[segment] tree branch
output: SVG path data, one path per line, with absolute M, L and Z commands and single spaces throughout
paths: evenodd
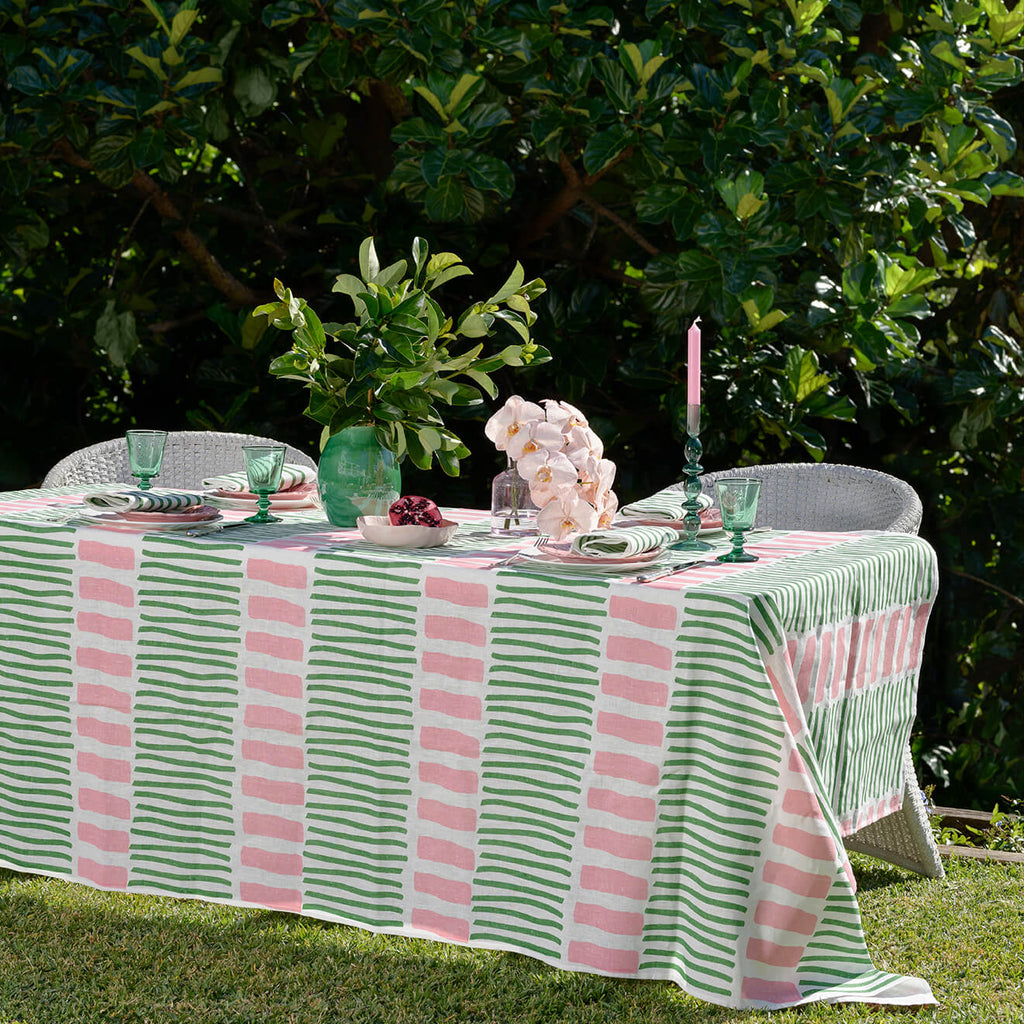
M 635 228 L 609 209 L 588 194 L 583 194 L 582 201 L 592 208 L 595 212 L 609 220 L 614 224 L 646 252 L 652 256 L 660 254 L 660 250 L 644 238 Z
M 232 301 L 242 305 L 258 305 L 261 297 L 236 279 L 230 272 L 223 268 L 199 237 L 189 227 L 183 227 L 172 232 L 182 247 L 196 262 L 203 273 L 216 289 Z M 137 169 L 131 181 L 142 193 L 152 197 L 153 205 L 162 216 L 172 220 L 183 221 L 182 215 L 171 199 L 150 175 Z
M 613 223 L 652 256 L 660 252 L 648 242 L 633 228 L 618 216 L 587 194 L 587 189 L 598 181 L 613 168 L 633 154 L 635 147 L 629 146 L 602 168 L 593 174 L 581 177 L 565 153 L 560 151 L 558 162 L 566 183 L 548 206 L 535 218 L 525 226 L 519 237 L 520 249 L 544 236 L 576 203 L 582 201 Z
M 189 227 L 183 227 L 171 232 L 182 247 L 195 261 L 204 275 L 227 298 L 240 305 L 257 305 L 260 301 L 260 296 L 222 267 L 200 238 Z M 184 218 L 172 200 L 149 174 L 137 169 L 131 181 L 162 216 L 168 219 L 183 222 Z M 90 161 L 78 154 L 65 138 L 55 145 L 54 155 L 83 170 L 94 172 L 94 168 Z
M 1011 592 L 998 585 L 984 579 L 962 571 L 954 569 L 946 569 L 951 574 L 966 579 L 998 592 L 1024 608 L 1024 600 Z

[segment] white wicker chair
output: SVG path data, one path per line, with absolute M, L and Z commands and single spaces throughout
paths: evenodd
M 721 478 L 745 476 L 762 480 L 756 523 L 783 529 L 850 531 L 870 529 L 917 534 L 922 518 L 922 504 L 915 490 L 901 479 L 879 471 L 845 465 L 821 463 L 795 463 L 762 465 L 732 469 L 707 474 L 701 478 L 704 492 L 715 499 L 714 481 Z
M 922 502 L 912 487 L 904 481 L 883 472 L 837 464 L 773 464 L 730 469 L 701 476 L 703 491 L 715 499 L 714 480 L 726 477 L 744 476 L 762 480 L 756 523 L 782 529 L 841 531 L 876 530 L 917 534 L 922 518 Z M 930 825 L 909 745 L 904 752 L 904 795 L 901 809 L 847 837 L 846 848 L 893 863 L 931 878 L 943 878 L 945 874 Z
M 195 489 L 200 487 L 203 479 L 244 469 L 242 445 L 264 443 L 277 444 L 282 443 L 271 438 L 245 434 L 207 431 L 181 431 L 168 433 L 161 471 L 154 484 L 161 487 Z M 65 485 L 107 483 L 133 483 L 124 436 L 74 451 L 54 465 L 43 480 L 42 487 L 55 487 Z M 314 467 L 314 460 L 298 449 L 287 444 L 285 462 Z

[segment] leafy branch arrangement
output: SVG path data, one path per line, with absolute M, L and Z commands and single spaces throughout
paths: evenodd
M 418 236 L 412 244 L 413 274 L 407 277 L 408 262 L 403 259 L 382 268 L 371 236 L 359 246 L 360 276 L 339 274 L 332 290 L 350 296 L 358 322 L 324 324 L 310 306 L 276 279 L 273 286 L 280 301 L 258 306 L 252 316 L 266 315 L 275 328 L 292 332 L 293 347 L 270 364 L 272 375 L 302 382 L 311 393 L 305 414 L 322 425 L 321 450 L 333 433 L 357 424 L 374 424 L 378 441 L 400 461 L 407 456 L 416 467 L 429 470 L 435 458 L 446 475 L 458 476 L 459 462 L 470 450 L 444 422 L 437 405 L 468 407 L 482 404 L 484 392 L 493 399 L 498 391 L 489 375 L 503 366 L 537 365 L 550 359 L 548 351 L 531 340 L 531 328 L 537 317 L 529 304 L 546 290 L 541 279 L 527 280 L 518 261 L 506 282 L 486 300 L 471 305 L 455 318 L 445 313 L 432 294 L 441 284 L 473 273 L 454 252 L 430 255 L 427 242 Z M 454 349 L 459 340 L 491 337 L 505 323 L 522 341 L 485 355 L 482 342 L 459 354 Z

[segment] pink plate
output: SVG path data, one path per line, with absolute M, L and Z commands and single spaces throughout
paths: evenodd
M 641 525 L 650 526 L 663 526 L 685 532 L 685 524 L 682 520 L 646 519 L 622 518 L 615 525 L 625 526 Z M 716 513 L 712 516 L 704 515 L 700 516 L 701 524 L 699 534 L 722 531 L 723 526 L 720 514 L 715 510 L 710 510 Z
M 288 490 L 274 493 L 269 496 L 271 501 L 297 499 L 306 497 L 315 491 L 315 483 L 305 483 Z M 255 503 L 258 499 L 257 495 L 247 491 L 240 491 L 217 488 L 206 493 L 217 497 L 233 499 L 238 499 Z
M 591 556 L 572 553 L 568 547 L 559 547 L 549 544 L 538 549 L 535 553 L 531 552 L 532 557 L 542 560 L 548 560 L 571 564 L 600 564 L 604 565 L 629 564 L 652 561 L 662 554 L 664 549 L 660 549 L 626 556 Z
M 151 524 L 158 523 L 175 523 L 204 522 L 221 517 L 219 510 L 207 505 L 202 504 L 173 511 L 147 511 L 133 510 L 113 513 L 126 522 Z

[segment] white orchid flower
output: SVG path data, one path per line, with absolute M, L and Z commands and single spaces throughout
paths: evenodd
M 522 423 L 522 428 L 508 437 L 506 449 L 509 456 L 518 463 L 525 455 L 544 450 L 557 452 L 561 450 L 564 438 L 557 426 L 542 420 L 532 421 Z
M 610 460 L 598 458 L 588 458 L 578 469 L 581 490 L 585 498 L 599 510 L 605 507 L 608 503 L 616 473 L 616 464 Z
M 494 444 L 499 451 L 509 450 L 511 441 L 524 432 L 528 433 L 530 423 L 544 421 L 545 414 L 541 406 L 523 399 L 517 395 L 513 395 L 504 404 L 487 422 L 484 429 L 485 434 Z M 516 454 L 511 457 L 517 458 Z
M 566 435 L 566 441 L 564 450 L 573 465 L 579 468 L 589 459 L 600 459 L 603 455 L 604 450 L 603 443 L 598 435 L 588 427 L 582 426 L 573 426 Z
M 529 483 L 530 494 L 534 504 L 541 508 L 554 499 L 562 489 L 574 486 L 577 480 L 577 470 L 563 453 L 543 449 L 525 455 L 517 462 L 518 474 Z
M 619 505 L 618 498 L 614 491 L 609 490 L 605 493 L 603 502 L 597 507 L 598 513 L 598 528 L 602 529 L 609 528 L 613 523 Z
M 586 533 L 596 528 L 598 521 L 598 513 L 594 507 L 586 502 L 576 486 L 561 490 L 555 498 L 543 507 L 536 518 L 539 532 L 559 541 L 575 533 Z
M 563 433 L 567 433 L 576 427 L 588 427 L 588 421 L 582 412 L 574 406 L 566 402 L 549 399 L 544 399 L 547 420 L 559 426 Z

